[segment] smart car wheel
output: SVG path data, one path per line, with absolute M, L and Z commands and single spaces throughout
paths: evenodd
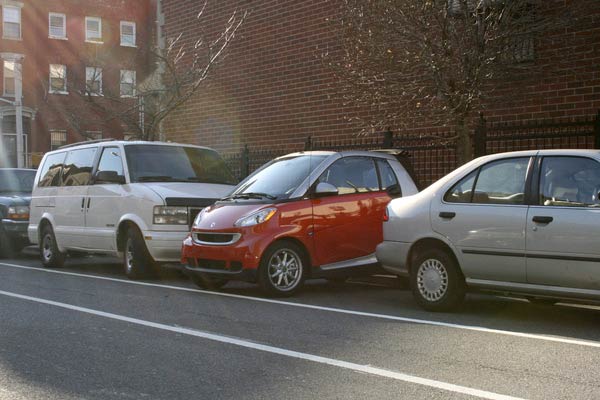
M 464 279 L 461 274 L 455 261 L 442 249 L 429 249 L 417 255 L 412 265 L 410 280 L 413 295 L 418 304 L 425 309 L 431 311 L 444 311 L 449 310 L 457 306 L 464 299 L 465 291 L 465 286 Z
M 221 279 L 203 275 L 194 274 L 190 273 L 189 276 L 190 280 L 196 284 L 199 287 L 203 289 L 214 290 L 220 289 L 228 283 L 228 279 Z
M 59 251 L 54 233 L 52 227 L 49 225 L 45 225 L 42 230 L 40 245 L 40 254 L 42 263 L 44 267 L 53 268 L 58 268 L 64 265 L 66 254 Z
M 143 238 L 138 229 L 132 227 L 127 230 L 124 249 L 124 271 L 127 277 L 133 280 L 147 278 L 153 275 L 152 274 L 154 269 L 154 262 L 147 249 Z
M 261 287 L 267 294 L 277 296 L 289 296 L 296 292 L 301 286 L 304 280 L 305 266 L 303 251 L 298 245 L 290 242 L 277 242 L 269 247 L 263 256 L 261 262 L 259 269 L 259 283 Z

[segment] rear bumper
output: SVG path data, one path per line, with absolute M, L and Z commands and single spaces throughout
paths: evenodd
M 24 241 L 29 242 L 28 233 L 28 221 L 17 221 L 6 219 L 2 219 L 2 226 L 7 234 L 12 238 L 17 239 Z
M 391 273 L 402 276 L 409 276 L 408 263 L 408 256 L 410 249 L 411 243 L 390 241 L 384 241 L 377 246 L 376 251 L 376 256 L 378 260 L 382 265 L 385 270 Z

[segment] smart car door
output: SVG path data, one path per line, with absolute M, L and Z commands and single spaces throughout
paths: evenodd
M 382 241 L 382 229 L 381 224 L 384 208 L 390 198 L 386 192 L 380 190 L 375 164 L 373 159 L 369 157 L 345 157 L 336 161 L 322 174 L 317 183 L 322 182 L 335 186 L 338 190 L 337 194 L 312 199 L 313 208 L 315 261 L 324 269 L 350 266 L 353 262 L 361 266 L 366 262 L 365 258 L 372 257 L 374 262 L 374 253 L 376 245 Z M 344 261 L 352 261 L 347 265 L 330 265 Z
M 445 193 L 440 194 L 441 198 L 432 202 L 431 215 L 433 229 L 448 239 L 457 250 L 460 264 L 464 274 L 469 279 L 521 282 L 526 282 L 525 257 L 525 221 L 528 207 L 525 203 L 525 195 L 527 175 L 532 162 L 530 157 L 519 157 L 492 161 L 476 169 L 457 182 Z
M 527 279 L 528 283 L 574 288 L 600 290 L 600 246 L 598 236 L 600 224 L 600 163 L 595 159 L 571 156 L 541 157 L 540 164 L 537 204 L 530 207 L 527 219 Z

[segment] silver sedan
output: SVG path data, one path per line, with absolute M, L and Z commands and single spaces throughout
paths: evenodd
M 377 248 L 377 258 L 387 270 L 395 274 L 409 277 L 414 298 L 423 308 L 434 311 L 448 310 L 460 304 L 469 288 L 520 294 L 533 301 L 553 303 L 556 299 L 600 300 L 600 165 L 600 150 L 544 150 L 496 154 L 479 158 L 459 168 L 416 195 L 393 200 L 387 207 L 387 221 L 383 223 L 384 240 Z

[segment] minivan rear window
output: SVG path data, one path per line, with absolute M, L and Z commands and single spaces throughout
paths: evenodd
M 236 185 L 237 181 L 233 176 L 223 160 L 215 150 L 184 146 L 158 145 L 125 145 L 125 151 L 131 182 L 195 182 Z

